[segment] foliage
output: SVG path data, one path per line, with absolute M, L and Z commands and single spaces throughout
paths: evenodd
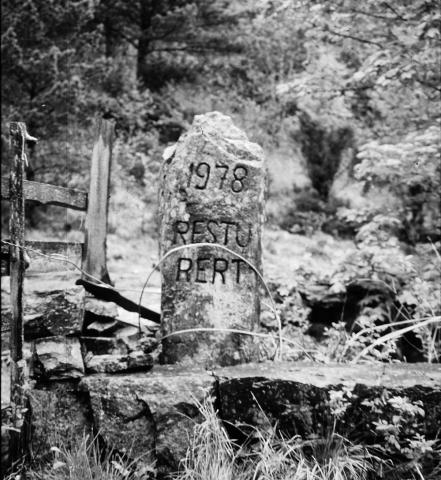
M 381 187 L 387 186 L 397 198 L 400 203 L 398 207 L 386 213 L 402 225 L 402 235 L 413 244 L 417 241 L 425 240 L 426 234 L 439 235 L 441 231 L 441 227 L 439 211 L 439 191 L 441 187 L 441 149 L 439 143 L 439 125 L 430 127 L 423 131 L 409 134 L 398 144 L 380 144 L 376 141 L 366 144 L 359 150 L 358 157 L 362 162 L 355 167 L 356 178 L 364 182 L 366 192 L 372 184 Z
M 405 252 L 402 245 L 394 235 L 398 223 L 385 216 L 378 216 L 360 229 L 355 245 L 348 241 L 344 248 L 340 240 L 337 247 L 333 244 L 336 240 L 326 236 L 328 244 L 315 235 L 307 239 L 297 236 L 287 236 L 286 243 L 279 237 L 281 243 L 268 259 L 272 268 L 281 268 L 281 264 L 275 257 L 277 251 L 282 252 L 290 245 L 290 251 L 295 251 L 298 258 L 293 264 L 296 269 L 284 280 L 270 282 L 282 323 L 285 337 L 295 338 L 311 353 L 315 360 L 327 363 L 332 362 L 374 361 L 439 362 L 440 355 L 441 302 L 439 293 L 440 273 L 439 245 L 421 244 L 411 256 Z M 276 328 L 267 312 L 261 315 L 261 323 L 269 330 Z M 298 247 L 301 242 L 308 242 L 308 248 L 304 251 Z M 315 326 L 324 328 L 324 336 L 318 335 Z M 288 358 L 299 358 L 291 353 Z
M 322 139 L 311 141 L 307 130 L 301 128 L 293 139 L 301 143 L 313 184 L 324 199 L 341 161 L 341 152 L 345 147 L 345 132 L 350 131 L 354 137 L 353 146 L 362 145 L 373 138 L 379 145 L 389 143 L 424 143 L 423 148 L 437 149 L 439 130 L 434 129 L 440 114 L 435 107 L 439 100 L 439 71 L 436 51 L 439 46 L 440 13 L 435 1 L 400 2 L 393 6 L 386 2 L 368 1 L 361 6 L 352 0 L 340 0 L 336 2 L 260 2 L 256 8 L 257 14 L 247 31 L 250 44 L 246 49 L 253 53 L 253 44 L 258 45 L 258 57 L 252 53 L 244 64 L 252 94 L 268 107 L 277 103 L 280 117 L 267 118 L 270 125 L 282 125 L 282 117 L 308 118 L 318 124 Z M 400 219 L 406 219 L 403 230 L 409 229 L 408 235 L 411 242 L 436 232 L 432 227 L 436 222 L 439 175 L 439 170 L 428 184 L 424 184 L 422 192 L 409 193 L 410 189 L 397 191 L 397 181 L 385 177 L 383 184 L 404 203 Z M 411 147 L 408 158 L 415 161 L 422 151 Z M 402 179 L 411 177 L 404 167 L 401 175 L 399 164 L 396 170 Z M 428 223 L 429 230 L 420 232 L 421 222 Z M 413 138 L 404 139 L 412 131 L 417 131 Z M 432 154 L 431 165 L 437 165 L 436 158 Z M 424 176 L 424 165 L 416 178 Z M 289 61 L 284 60 L 284 52 L 289 52 Z M 376 162 L 376 168 L 380 169 L 384 162 Z M 259 81 L 264 74 L 267 82 Z M 334 136 L 337 140 L 335 149 Z
M 193 480 L 197 479 L 216 480 L 247 480 L 252 478 L 270 480 L 339 480 L 344 478 L 359 479 L 367 479 L 369 474 L 373 470 L 374 458 L 364 447 L 353 445 L 343 438 L 333 434 L 327 438 L 304 441 L 299 437 L 288 439 L 280 437 L 275 427 L 262 428 L 252 427 L 252 444 L 240 446 L 236 445 L 230 440 L 211 403 L 205 402 L 199 407 L 205 419 L 201 424 L 196 426 L 187 454 L 182 466 L 182 472 L 176 476 L 176 480 Z
M 399 232 L 400 222 L 392 216 L 380 214 L 375 216 L 361 227 L 356 237 L 358 249 L 349 253 L 344 261 L 331 278 L 331 291 L 344 293 L 353 282 L 365 282 L 376 285 L 384 291 L 384 295 L 368 294 L 359 304 L 360 309 L 357 317 L 349 332 L 347 324 L 341 323 L 334 324 L 327 332 L 327 346 L 323 354 L 325 360 L 359 360 L 359 354 L 369 352 L 368 358 L 385 361 L 395 359 L 410 361 L 425 361 L 434 362 L 439 360 L 440 348 L 441 300 L 439 294 L 440 268 L 440 258 L 435 245 L 422 247 L 413 255 L 406 255 L 396 236 Z M 406 345 L 412 344 L 418 352 L 413 355 L 406 353 Z
M 37 466 L 23 466 L 22 472 L 10 474 L 7 480 L 17 480 L 22 478 L 28 480 L 150 480 L 156 469 L 142 458 L 131 460 L 128 456 L 124 457 L 112 451 L 103 452 L 98 446 L 98 438 L 92 439 L 84 435 L 83 438 L 74 445 L 67 446 L 60 444 L 51 448 L 52 458 L 50 464 Z
M 131 135 L 157 129 L 165 117 L 182 123 L 184 107 L 178 97 L 180 85 L 187 84 L 190 91 L 205 87 L 204 95 L 212 96 L 224 109 L 244 123 L 251 136 L 270 144 L 288 142 L 291 149 L 297 141 L 302 145 L 314 187 L 325 201 L 344 149 L 354 142 L 361 144 L 372 138 L 393 137 L 397 140 L 404 137 L 413 127 L 424 130 L 437 116 L 434 105 L 439 77 L 436 54 L 440 17 L 435 1 L 400 2 L 395 6 L 370 0 L 361 7 L 353 0 L 303 2 L 226 0 L 134 1 L 108 0 L 56 2 L 29 1 L 17 7 L 9 0 L 3 0 L 2 45 L 4 119 L 19 118 L 27 121 L 31 133 L 46 140 L 62 133 L 62 141 L 73 136 L 72 125 L 78 131 L 89 127 L 91 118 L 98 114 L 112 116 L 126 139 Z M 284 132 L 291 119 L 300 119 L 303 126 L 286 137 Z M 40 152 L 38 162 L 56 155 Z M 159 95 L 153 97 L 149 89 L 158 91 Z
M 125 49 L 131 49 L 136 60 L 136 76 L 143 85 L 155 89 L 162 87 L 167 81 L 174 80 L 193 79 L 195 74 L 202 66 L 199 56 L 205 57 L 212 52 L 227 52 L 235 48 L 231 38 L 225 35 L 226 29 L 232 29 L 237 21 L 237 11 L 233 15 L 229 10 L 229 2 L 192 0 L 167 1 L 157 2 L 150 0 L 141 0 L 129 3 L 119 0 L 97 2 L 94 18 L 94 24 L 101 29 L 105 47 L 105 55 L 110 58 L 119 55 Z
M 285 3 L 282 8 L 296 12 L 301 19 L 300 25 L 304 28 L 307 64 L 301 76 L 285 87 L 298 102 L 301 108 L 309 108 L 333 118 L 349 119 L 353 118 L 360 122 L 360 127 L 374 128 L 377 135 L 381 133 L 391 134 L 390 128 L 395 132 L 410 126 L 415 118 L 415 126 L 439 115 L 432 103 L 439 93 L 439 74 L 436 51 L 439 39 L 439 28 L 440 14 L 435 1 L 400 2 L 392 7 L 389 3 L 369 0 L 362 5 L 349 0 L 340 0 L 331 4 L 327 2 L 315 2 L 306 6 L 301 2 Z M 330 55 L 329 61 L 323 60 L 326 54 Z
M 426 440 L 424 436 L 415 432 L 417 424 L 423 420 L 425 413 L 421 401 L 411 402 L 407 397 L 397 396 L 391 396 L 390 391 L 384 390 L 382 394 L 373 400 L 363 400 L 362 405 L 370 409 L 378 418 L 371 423 L 377 438 L 376 448 L 389 458 L 404 457 L 407 461 L 405 465 L 405 470 L 421 474 L 424 462 L 430 462 L 435 455 L 439 454 L 439 443 L 435 440 Z
M 8 120 L 26 120 L 30 132 L 37 137 L 43 134 L 59 132 L 68 122 L 69 115 L 73 114 L 77 106 L 76 100 L 81 81 L 79 76 L 83 70 L 83 65 L 88 63 L 95 44 L 95 34 L 84 29 L 92 13 L 85 2 L 78 1 L 44 2 L 40 0 L 33 0 L 19 4 L 9 0 L 2 0 L 2 68 L 3 72 L 2 93 L 4 104 L 4 117 Z

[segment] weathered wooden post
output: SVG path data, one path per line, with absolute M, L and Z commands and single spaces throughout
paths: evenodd
M 85 247 L 86 256 L 83 266 L 84 270 L 91 275 L 107 283 L 111 283 L 107 269 L 106 258 L 107 247 L 106 243 L 107 231 L 111 164 L 112 156 L 112 150 L 114 131 L 114 122 L 103 119 L 98 119 L 96 127 L 96 134 L 93 148 L 87 213 L 85 227 L 86 232 Z M 86 280 L 91 280 L 90 277 L 85 276 Z
M 10 338 L 11 376 L 11 423 L 13 428 L 10 432 L 10 456 L 12 461 L 18 459 L 24 452 L 22 429 L 24 423 L 26 403 L 23 388 L 25 381 L 25 362 L 23 358 L 23 286 L 25 266 L 24 257 L 24 242 L 25 202 L 23 188 L 24 167 L 25 159 L 26 127 L 24 123 L 10 122 L 11 160 L 9 180 L 10 198 L 10 219 L 9 223 L 10 241 L 13 245 L 10 249 L 10 281 L 12 317 Z
M 217 112 L 196 116 L 191 129 L 179 139 L 173 150 L 167 150 L 164 156 L 160 204 L 161 228 L 160 238 L 162 253 L 193 243 L 218 244 L 225 248 L 214 246 L 188 247 L 171 254 L 161 266 L 162 282 L 162 300 L 163 362 L 205 365 L 227 365 L 256 360 L 257 350 L 253 337 L 230 330 L 255 330 L 259 322 L 260 303 L 258 277 L 245 259 L 261 270 L 261 233 L 263 218 L 265 171 L 262 149 L 256 144 L 251 143 L 243 132 L 234 126 L 230 118 Z M 192 329 L 218 329 L 210 331 L 175 332 Z M 224 248 L 243 256 L 238 257 Z

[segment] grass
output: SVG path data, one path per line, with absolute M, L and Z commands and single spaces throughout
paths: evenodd
M 182 471 L 175 476 L 175 480 L 365 480 L 374 469 L 377 458 L 370 454 L 365 447 L 354 445 L 342 437 L 331 433 L 328 438 L 306 441 L 298 437 L 286 439 L 279 436 L 275 427 L 263 429 L 252 428 L 252 442 L 243 446 L 235 445 L 228 436 L 211 403 L 206 401 L 200 408 L 205 420 L 196 427 L 185 459 L 182 464 Z
M 153 478 L 154 467 L 147 462 L 143 462 L 143 458 L 129 459 L 122 457 L 112 450 L 102 451 L 97 441 L 85 435 L 74 448 L 67 448 L 62 444 L 50 448 L 53 455 L 52 463 L 38 466 L 23 466 L 20 471 L 8 475 L 4 480 L 148 480 Z
M 377 458 L 371 455 L 365 447 L 354 445 L 342 437 L 331 433 L 327 438 L 305 441 L 297 436 L 289 439 L 283 438 L 278 434 L 276 428 L 268 425 L 264 428 L 251 427 L 251 434 L 248 442 L 240 446 L 230 439 L 211 402 L 208 398 L 199 408 L 204 418 L 203 422 L 195 426 L 186 456 L 182 461 L 180 471 L 173 475 L 174 480 L 367 480 L 369 475 L 374 469 Z M 75 448 L 67 448 L 62 445 L 52 448 L 52 461 L 48 464 L 37 467 L 27 467 L 20 473 L 11 474 L 4 480 L 149 480 L 154 478 L 155 467 L 145 459 L 128 460 L 111 451 L 103 453 L 98 447 L 98 443 L 85 435 Z
M 374 455 L 364 445 L 355 445 L 332 430 L 325 438 L 303 439 L 299 436 L 283 438 L 265 416 L 259 428 L 242 424 L 243 429 L 250 433 L 246 442 L 240 446 L 229 437 L 224 423 L 219 420 L 211 400 L 207 399 L 198 406 L 203 416 L 203 421 L 196 425 L 189 439 L 189 445 L 185 458 L 181 460 L 180 471 L 166 478 L 177 480 L 365 480 L 377 478 L 420 480 L 424 478 L 419 466 L 393 465 L 392 460 L 385 460 Z M 134 459 L 122 457 L 113 451 L 102 451 L 96 439 L 85 436 L 72 449 L 60 444 L 51 448 L 52 459 L 44 465 L 24 465 L 20 471 L 5 477 L 5 480 L 153 480 L 157 468 L 147 456 Z M 426 478 L 438 478 L 434 469 L 434 475 Z

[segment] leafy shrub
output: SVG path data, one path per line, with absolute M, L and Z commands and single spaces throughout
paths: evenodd
M 421 401 L 411 402 L 408 397 L 398 396 L 391 396 L 390 391 L 384 390 L 382 394 L 373 400 L 363 400 L 362 405 L 370 409 L 378 418 L 371 423 L 377 439 L 376 449 L 389 458 L 401 459 L 401 467 L 398 471 L 398 478 L 413 478 L 412 473 L 418 474 L 418 478 L 423 478 L 422 472 L 425 462 L 430 466 L 439 454 L 439 442 L 435 440 L 426 440 L 424 436 L 416 433 L 416 426 L 423 421 L 425 413 Z
M 439 193 L 441 186 L 441 148 L 439 142 L 439 125 L 433 125 L 425 130 L 409 134 L 399 143 L 393 144 L 381 144 L 376 141 L 365 144 L 360 150 L 357 156 L 361 162 L 355 168 L 355 177 L 364 182 L 366 191 L 372 185 L 388 188 L 395 194 L 401 204 L 397 211 L 386 212 L 391 216 L 401 225 L 401 233 L 411 244 L 420 241 L 426 241 L 427 234 L 439 238 L 441 234 L 441 229 L 439 209 Z

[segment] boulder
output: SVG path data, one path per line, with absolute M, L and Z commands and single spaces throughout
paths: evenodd
M 62 382 L 52 382 L 47 384 L 42 388 L 32 390 L 30 394 L 30 402 L 32 414 L 32 438 L 31 449 L 33 456 L 39 458 L 48 454 L 50 447 L 64 444 L 66 448 L 73 447 L 86 435 L 92 435 L 92 423 L 90 417 L 88 399 L 77 387 L 79 381 L 66 381 Z
M 106 444 L 134 458 L 150 452 L 146 459 L 157 459 L 159 470 L 173 471 L 177 469 L 180 461 L 185 455 L 188 444 L 188 438 L 195 424 L 202 420 L 197 404 L 210 392 L 214 384 L 214 378 L 204 371 L 191 371 L 164 366 L 158 367 L 147 374 L 117 375 L 95 375 L 84 378 L 79 386 L 90 395 L 94 425 Z
M 363 308 L 369 297 L 369 306 L 384 305 L 390 305 L 395 299 L 395 292 L 383 282 L 369 279 L 354 280 L 343 287 L 342 291 L 334 292 L 331 283 L 322 282 L 306 283 L 299 287 L 298 291 L 304 303 L 310 310 L 308 320 L 311 324 L 307 333 L 319 339 L 322 338 L 326 328 L 331 327 L 333 323 L 344 321 L 346 325 L 347 330 L 351 330 L 353 325 Z

